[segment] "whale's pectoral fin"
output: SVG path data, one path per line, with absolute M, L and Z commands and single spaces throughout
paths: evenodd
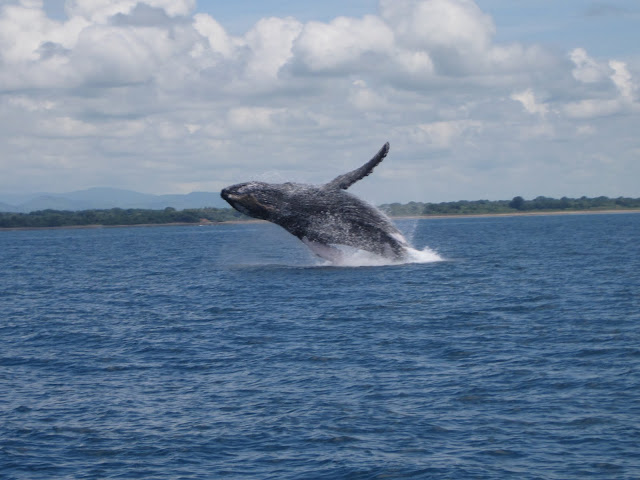
M 325 185 L 325 188 L 334 189 L 346 189 L 359 180 L 370 174 L 375 167 L 385 158 L 389 150 L 389 143 L 387 142 L 374 157 L 361 167 L 348 173 L 339 176 Z
M 313 253 L 318 256 L 333 263 L 339 263 L 343 258 L 343 254 L 339 249 L 329 245 L 317 242 L 312 241 L 305 237 L 303 237 L 302 240 Z

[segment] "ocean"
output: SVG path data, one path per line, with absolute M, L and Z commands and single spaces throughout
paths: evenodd
M 397 224 L 423 256 L 413 263 L 385 264 L 356 260 L 345 266 L 332 266 L 312 256 L 302 243 L 275 225 L 259 223 L 208 226 L 0 231 L 0 478 L 5 479 L 624 479 L 640 479 L 640 214 L 616 214 L 398 220 Z

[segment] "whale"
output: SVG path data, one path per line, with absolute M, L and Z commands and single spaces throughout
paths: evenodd
M 339 262 L 344 256 L 346 247 L 369 252 L 396 261 L 404 259 L 410 246 L 402 234 L 385 214 L 375 207 L 347 191 L 350 186 L 369 175 L 378 164 L 387 156 L 390 147 L 388 141 L 372 158 L 359 168 L 341 175 L 322 185 L 315 185 L 287 182 L 278 184 L 255 181 L 250 181 L 229 186 L 221 190 L 221 197 L 235 209 L 248 216 L 277 224 L 306 244 L 315 255 L 331 262 Z

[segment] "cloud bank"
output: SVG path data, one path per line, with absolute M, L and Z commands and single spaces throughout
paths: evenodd
M 219 189 L 225 185 L 253 178 L 323 182 L 366 161 L 387 139 L 393 144 L 390 156 L 375 174 L 356 188 L 371 201 L 431 201 L 545 195 L 639 195 L 637 180 L 640 176 L 638 64 L 626 58 L 594 58 L 580 45 L 565 53 L 534 45 L 496 43 L 494 21 L 471 0 L 380 0 L 378 11 L 360 18 L 338 17 L 329 22 L 301 22 L 294 18 L 263 18 L 242 36 L 230 35 L 212 15 L 197 12 L 195 0 L 66 0 L 64 21 L 47 17 L 41 0 L 0 2 L 0 190 L 5 191 L 66 191 L 95 186 L 112 186 L 159 194 Z

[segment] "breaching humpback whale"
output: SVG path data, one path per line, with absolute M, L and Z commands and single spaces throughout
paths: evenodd
M 385 158 L 389 150 L 388 141 L 373 158 L 359 168 L 342 175 L 323 185 L 312 185 L 292 183 L 273 184 L 254 181 L 232 185 L 221 190 L 221 197 L 234 208 L 242 213 L 255 218 L 266 220 L 279 225 L 304 242 L 316 255 L 331 261 L 337 261 L 342 257 L 341 252 L 336 246 L 343 245 L 371 252 L 395 260 L 400 260 L 405 257 L 409 245 L 403 236 L 388 218 L 376 208 L 346 191 L 353 184 L 371 173 L 374 168 Z

